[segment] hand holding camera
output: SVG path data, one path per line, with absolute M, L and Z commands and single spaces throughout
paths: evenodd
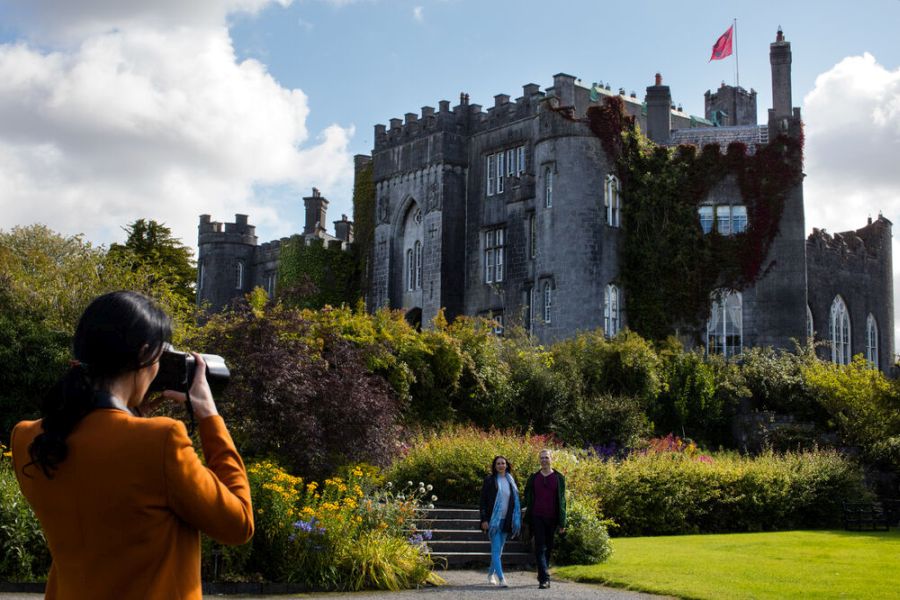
M 218 414 L 213 395 L 213 387 L 219 393 L 224 390 L 230 378 L 230 372 L 221 356 L 182 352 L 168 346 L 159 358 L 160 368 L 150 387 L 150 391 L 162 391 L 164 397 L 183 404 L 191 416 L 201 420 L 206 417 Z
M 196 366 L 193 375 L 193 380 L 190 387 L 190 401 L 194 414 L 199 421 L 206 417 L 217 415 L 218 413 L 210 386 L 205 375 L 206 371 L 206 363 L 201 354 L 192 353 Z M 188 400 L 188 394 L 170 389 L 163 392 L 163 396 L 184 405 Z

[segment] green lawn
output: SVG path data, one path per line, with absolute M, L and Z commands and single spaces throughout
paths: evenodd
M 608 562 L 599 565 L 561 567 L 555 571 L 560 577 L 578 581 L 599 583 L 636 590 L 693 599 L 763 599 L 808 598 L 879 599 L 900 598 L 900 530 L 886 532 L 802 531 L 715 535 L 674 536 L 612 539 L 614 554 Z

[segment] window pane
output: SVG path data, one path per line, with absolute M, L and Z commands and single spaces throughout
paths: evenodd
M 731 206 L 732 216 L 732 232 L 736 234 L 744 232 L 747 226 L 747 215 L 746 206 L 740 205 Z
M 495 160 L 495 155 L 489 155 L 487 158 L 487 164 L 486 168 L 487 174 L 487 195 L 490 196 L 494 194 Z
M 497 192 L 502 193 L 504 189 L 504 174 L 505 169 L 504 152 L 497 153 Z
M 730 211 L 728 206 L 716 206 L 717 228 L 718 233 L 726 236 L 731 234 L 731 224 Z
M 701 227 L 704 234 L 708 234 L 712 231 L 713 223 L 713 206 L 702 206 L 698 208 L 698 212 L 700 219 Z
M 525 146 L 519 146 L 518 149 L 518 173 L 525 173 Z

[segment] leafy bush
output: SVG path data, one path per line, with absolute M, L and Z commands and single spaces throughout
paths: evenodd
M 405 486 L 397 491 L 385 486 L 377 469 L 366 465 L 352 466 L 346 470 L 347 477 L 332 477 L 320 483 L 292 476 L 271 461 L 250 464 L 248 471 L 256 516 L 257 531 L 251 544 L 242 549 L 240 557 L 226 554 L 226 578 L 248 577 L 299 583 L 310 588 L 336 590 L 384 589 L 397 590 L 436 580 L 431 572 L 432 564 L 425 539 L 410 535 L 421 504 L 431 498 L 431 490 L 424 485 Z
M 232 380 L 219 404 L 221 413 L 231 426 L 237 444 L 247 457 L 276 456 L 294 472 L 306 476 L 321 476 L 334 472 L 337 467 L 355 461 L 385 462 L 392 452 L 398 432 L 399 406 L 397 398 L 383 378 L 371 373 L 366 366 L 366 355 L 350 341 L 309 318 L 310 312 L 275 305 L 255 306 L 245 304 L 211 318 L 195 342 L 195 346 L 223 355 L 231 366 Z
M 0 581 L 33 581 L 45 579 L 50 567 L 50 554 L 39 521 L 21 494 L 12 466 L 9 451 L 0 443 L 0 512 Z
M 651 431 L 650 423 L 640 400 L 632 396 L 601 394 L 596 396 L 578 399 L 569 409 L 560 413 L 556 420 L 553 431 L 568 444 L 578 447 L 594 446 L 599 444 L 621 448 L 628 448 L 638 445 Z
M 749 349 L 742 354 L 742 371 L 746 384 L 752 395 L 754 406 L 763 410 L 769 410 L 784 414 L 791 414 L 801 419 L 825 423 L 825 413 L 816 401 L 815 395 L 805 382 L 804 371 L 810 365 L 817 362 L 813 347 L 809 345 L 793 352 L 765 347 Z
M 590 495 L 600 498 L 602 513 L 618 525 L 617 533 L 628 536 L 835 527 L 840 525 L 841 501 L 854 501 L 867 496 L 861 470 L 851 461 L 833 451 L 775 454 L 770 452 L 754 458 L 722 453 L 711 457 L 688 451 L 650 451 L 632 455 L 622 461 L 588 461 L 573 482 L 589 488 Z
M 567 525 L 565 533 L 558 537 L 556 556 L 559 564 L 595 564 L 606 561 L 611 555 L 613 550 L 611 545 L 606 523 L 600 519 L 596 507 L 587 499 L 571 495 L 567 500 Z
M 441 500 L 446 503 L 472 505 L 478 503 L 483 480 L 489 473 L 494 455 L 506 456 L 513 467 L 513 474 L 521 490 L 528 476 L 539 469 L 538 454 L 541 449 L 559 447 L 548 436 L 527 434 L 523 435 L 493 431 L 488 432 L 471 427 L 452 427 L 442 431 L 420 434 L 413 439 L 407 452 L 395 461 L 388 471 L 388 478 L 399 481 L 412 481 L 433 480 L 441 483 Z M 575 456 L 565 451 L 554 451 L 554 467 L 565 474 L 575 463 Z

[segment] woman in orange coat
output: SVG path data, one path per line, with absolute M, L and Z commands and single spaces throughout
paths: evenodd
M 96 298 L 81 316 L 74 339 L 75 362 L 45 399 L 42 420 L 18 423 L 12 434 L 13 463 L 21 489 L 42 524 L 53 560 L 46 588 L 47 599 L 200 599 L 200 531 L 225 544 L 243 544 L 251 538 L 254 528 L 248 478 L 242 461 L 217 410 L 205 376 L 195 376 L 189 392 L 207 465 L 201 463 L 182 422 L 163 417 L 143 418 L 152 408 L 143 401 L 159 369 L 158 359 L 171 336 L 171 320 L 151 299 L 133 292 L 116 292 Z M 167 390 L 163 396 L 184 403 L 185 395 Z M 205 363 L 195 354 L 197 374 L 205 374 Z

